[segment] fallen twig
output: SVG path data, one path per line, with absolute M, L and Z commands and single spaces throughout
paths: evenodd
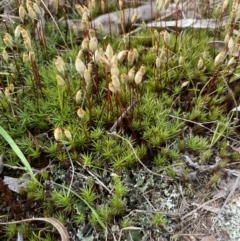
M 81 163 L 77 162 L 79 166 L 80 166 L 86 171 L 95 179 L 99 182 L 99 184 L 109 192 L 109 194 L 112 194 L 112 192 L 99 178 L 89 170 L 82 165 Z
M 154 172 L 147 168 L 146 164 L 145 166 L 144 164 L 140 159 L 136 153 L 135 149 L 134 148 L 130 142 L 130 141 L 123 137 L 115 133 L 111 132 L 107 132 L 107 134 L 116 136 L 121 139 L 127 142 L 133 151 L 134 154 L 139 163 L 143 166 L 143 168 L 149 172 L 151 174 L 156 176 L 163 177 L 163 175 L 162 174 L 158 174 Z M 168 177 L 165 177 L 165 181 L 167 178 Z
M 136 105 L 137 101 L 138 100 L 133 100 L 133 101 L 130 106 L 127 107 L 127 108 L 121 115 L 114 124 L 109 130 L 109 131 L 111 134 L 114 130 L 115 132 L 116 127 L 120 124 L 122 120 L 132 108 Z
M 220 197 L 221 199 L 220 195 L 219 197 L 216 197 L 200 205 L 195 209 L 191 211 L 182 217 L 181 218 L 182 220 L 186 219 L 186 218 L 194 213 L 198 210 L 205 207 L 206 205 L 210 203 L 219 199 Z

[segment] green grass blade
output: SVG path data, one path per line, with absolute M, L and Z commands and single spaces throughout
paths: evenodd
M 92 212 L 95 217 L 100 225 L 104 230 L 106 230 L 106 226 L 105 225 L 94 208 L 85 200 L 74 191 L 72 190 L 70 190 L 71 193 L 77 197 L 87 205 Z M 57 183 L 54 183 L 55 185 L 63 188 L 68 190 L 68 187 L 62 185 Z
M 20 159 L 25 168 L 28 173 L 34 180 L 38 182 L 33 173 L 32 169 L 27 160 L 20 149 L 19 148 L 11 137 L 1 125 L 0 128 L 0 133 L 2 136 L 8 143 L 16 154 Z

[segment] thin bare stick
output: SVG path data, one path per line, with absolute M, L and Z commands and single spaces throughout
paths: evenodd
M 137 100 L 134 100 L 131 104 L 131 105 L 127 107 L 127 108 L 121 115 L 114 124 L 109 130 L 110 134 L 111 133 L 116 130 L 116 127 L 120 124 L 122 120 L 127 114 L 134 106 L 135 104 L 136 106 Z
M 212 202 L 217 200 L 218 199 L 222 197 L 220 196 L 218 196 L 200 205 L 195 209 L 191 211 L 182 217 L 181 216 L 181 220 L 187 219 L 186 218 L 194 213 L 198 210 L 202 208 L 208 204 Z
M 58 25 L 53 16 L 46 5 L 43 0 L 41 0 L 41 2 L 50 16 L 52 19 L 59 33 L 62 38 L 63 41 L 66 46 L 68 45 L 66 43 L 64 37 L 61 32 L 61 31 L 58 26 Z
M 74 175 L 75 173 L 75 169 L 70 155 L 64 143 L 62 143 L 68 155 L 70 163 L 72 168 L 72 172 L 71 181 L 68 189 L 67 196 L 71 195 L 70 194 L 71 188 L 73 184 Z
M 236 142 L 239 143 L 239 140 L 229 137 L 213 130 L 205 126 L 204 125 L 204 124 L 215 123 L 216 123 L 216 121 L 210 122 L 201 123 L 193 121 L 183 118 L 171 115 L 168 116 L 176 119 L 183 120 L 183 121 L 195 124 L 211 132 L 211 133 L 222 134 L 223 137 L 225 137 L 225 138 Z M 224 125 L 224 123 L 218 122 L 220 123 Z
M 5 164 L 3 161 L 3 155 L 0 155 L 0 174 L 4 166 L 5 167 L 10 168 L 16 170 L 21 170 L 26 171 L 26 168 L 24 167 L 13 166 L 8 164 Z M 32 169 L 34 173 L 35 176 L 35 173 L 39 172 L 39 170 L 32 168 Z
M 112 191 L 106 187 L 102 181 L 98 179 L 99 178 L 95 175 L 81 164 L 82 163 L 76 162 L 86 171 L 95 179 L 111 194 L 112 194 Z
M 160 214 L 174 218 L 181 218 L 179 217 L 183 214 L 182 213 L 170 212 L 164 212 L 161 210 L 153 210 L 155 211 L 149 210 L 143 210 L 135 209 L 133 210 L 127 215 L 123 217 L 126 218 L 130 216 L 134 213 L 144 213 L 148 214 L 146 213 L 153 214 Z
M 156 173 L 147 168 L 147 166 L 145 166 L 136 153 L 136 152 L 130 141 L 123 137 L 115 133 L 111 132 L 107 132 L 107 134 L 116 136 L 117 137 L 127 142 L 131 148 L 135 156 L 138 161 L 143 167 L 146 170 L 151 174 L 155 175 L 156 176 L 163 177 L 163 175 L 159 174 Z M 167 178 L 166 176 L 165 179 Z

